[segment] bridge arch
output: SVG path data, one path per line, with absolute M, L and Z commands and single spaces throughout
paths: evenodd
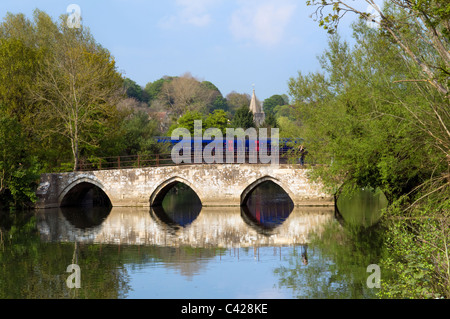
M 246 204 L 248 198 L 254 189 L 264 182 L 270 181 L 278 185 L 279 186 L 288 194 L 292 201 L 294 201 L 294 195 L 291 190 L 280 181 L 280 180 L 270 176 L 267 175 L 265 176 L 257 179 L 247 186 L 241 194 L 240 201 L 240 205 L 242 206 Z
M 81 193 L 92 187 L 96 187 L 102 192 L 109 202 L 108 204 L 111 205 L 111 198 L 109 194 L 105 190 L 105 188 L 101 182 L 95 179 L 88 177 L 83 177 L 74 181 L 65 187 L 64 189 L 60 194 L 58 198 L 58 203 L 59 207 L 65 206 L 72 201 L 70 197 L 76 197 L 76 193 L 72 195 L 73 193 L 77 191 Z
M 198 190 L 192 183 L 185 179 L 181 177 L 177 176 L 170 178 L 159 184 L 153 192 L 150 198 L 150 206 L 152 207 L 161 206 L 163 200 L 165 196 L 169 191 L 172 187 L 179 183 L 182 183 L 188 186 L 196 193 L 199 198 L 201 203 L 203 204 L 201 194 Z

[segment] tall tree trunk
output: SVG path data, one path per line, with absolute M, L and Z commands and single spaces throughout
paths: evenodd
M 73 170 L 76 171 L 78 170 L 79 158 L 78 138 L 77 133 L 77 129 L 75 125 L 75 133 L 73 137 L 72 139 L 71 137 L 71 142 L 73 157 L 73 161 L 74 167 L 73 165 Z

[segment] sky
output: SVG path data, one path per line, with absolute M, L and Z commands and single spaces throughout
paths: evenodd
M 57 20 L 61 14 L 67 14 L 69 5 L 76 4 L 80 8 L 83 27 L 88 27 L 96 40 L 111 52 L 122 74 L 143 86 L 164 76 L 180 76 L 188 72 L 200 80 L 209 81 L 216 85 L 224 96 L 233 91 L 251 94 L 254 84 L 256 95 L 261 101 L 275 94 L 288 94 L 288 82 L 290 78 L 297 77 L 299 70 L 303 74 L 319 71 L 320 67 L 317 58 L 327 47 L 328 35 L 311 16 L 315 8 L 306 6 L 306 0 L 86 0 L 0 0 L 0 14 L 1 20 L 8 13 L 23 13 L 31 19 L 34 8 L 44 11 Z M 346 16 L 340 26 L 339 33 L 343 39 L 351 40 L 350 23 L 356 20 L 356 16 Z M 355 0 L 364 7 L 365 1 Z

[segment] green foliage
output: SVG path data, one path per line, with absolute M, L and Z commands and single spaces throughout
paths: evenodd
M 204 122 L 204 125 L 205 129 L 212 128 L 217 128 L 221 130 L 225 137 L 226 132 L 226 129 L 229 125 L 230 120 L 229 119 L 228 113 L 221 109 L 217 109 L 212 113 L 207 116 Z
M 10 115 L 14 115 L 21 119 L 25 118 L 32 110 L 28 92 L 33 86 L 35 78 L 35 74 L 38 69 L 39 61 L 42 56 L 37 49 L 27 46 L 22 39 L 14 38 L 0 38 L 0 102 Z
M 275 107 L 285 105 L 285 101 L 284 98 L 280 95 L 274 95 L 264 100 L 263 105 L 264 112 L 267 114 L 272 114 L 274 113 L 274 109 Z
M 262 126 L 263 127 L 277 128 L 279 127 L 275 116 L 271 111 L 270 113 L 266 113 L 265 121 Z
M 274 114 L 276 118 L 282 117 L 286 117 L 289 119 L 293 121 L 301 121 L 301 113 L 300 115 L 297 109 L 299 108 L 295 105 L 281 105 L 283 106 L 278 106 L 274 108 Z
M 230 93 L 226 96 L 226 98 L 228 107 L 228 111 L 233 114 L 240 108 L 245 107 L 249 107 L 251 100 L 251 98 L 249 94 L 242 94 L 234 91 Z
M 125 78 L 123 82 L 123 87 L 127 96 L 141 102 L 148 102 L 149 98 L 149 97 L 146 91 L 142 89 L 143 88 L 134 81 L 128 78 Z
M 123 141 L 122 141 L 125 153 L 124 155 L 129 155 L 146 154 L 150 155 L 159 153 L 159 149 L 155 137 L 158 134 L 157 123 L 149 118 L 148 114 L 142 111 L 138 112 L 134 113 L 122 122 Z
M 443 0 L 416 0 L 411 2 L 412 8 L 416 11 L 426 15 L 428 19 L 425 19 L 426 24 L 433 28 L 437 28 L 447 39 L 450 38 L 450 30 L 448 24 L 449 19 L 450 21 L 450 2 Z
M 176 124 L 172 125 L 168 132 L 169 137 L 176 128 L 185 128 L 189 130 L 192 136 L 195 134 L 194 129 L 194 121 L 202 120 L 202 136 L 206 129 L 213 128 L 217 128 L 221 130 L 224 135 L 229 124 L 229 115 L 223 110 L 218 109 L 211 113 L 206 116 L 199 112 L 194 112 L 188 111 L 182 116 L 178 120 Z
M 4 205 L 23 206 L 32 203 L 35 199 L 34 193 L 41 169 L 45 172 L 57 170 L 72 157 L 72 168 L 81 158 L 102 155 L 101 145 L 111 150 L 113 145 L 107 145 L 106 141 L 110 138 L 117 141 L 115 135 L 118 124 L 124 114 L 116 110 L 116 103 L 121 98 L 122 76 L 117 72 L 114 60 L 107 50 L 96 43 L 91 34 L 85 29 L 68 29 L 65 20 L 66 16 L 62 16 L 60 22 L 54 22 L 48 14 L 35 9 L 32 20 L 27 19 L 23 14 L 7 14 L 0 26 L 0 136 L 1 167 L 0 177 L 1 183 L 0 196 Z
M 24 167 L 21 164 L 18 169 L 14 170 L 11 175 L 11 178 L 8 184 L 8 188 L 12 196 L 14 202 L 14 206 L 23 206 L 27 204 L 30 205 L 34 203 L 37 199 L 35 191 L 40 177 L 40 166 L 35 157 L 28 159 L 28 167 Z
M 27 20 L 23 14 L 8 14 L 0 26 L 0 102 L 6 110 L 6 114 L 13 116 L 23 129 L 29 146 L 27 150 L 30 156 L 37 156 L 39 161 L 43 162 L 43 168 L 48 169 L 59 165 L 60 161 L 66 161 L 65 156 L 72 156 L 75 170 L 81 157 L 89 157 L 98 151 L 102 138 L 111 133 L 110 128 L 115 125 L 119 114 L 115 105 L 121 97 L 122 77 L 116 70 L 114 59 L 107 50 L 97 43 L 87 29 L 71 29 L 67 27 L 64 14 L 59 22 L 55 22 L 44 12 L 35 9 L 33 21 Z
M 212 82 L 208 81 L 203 81 L 202 80 L 201 85 L 204 87 L 210 90 L 215 91 L 219 93 L 220 93 L 220 91 Z
M 280 129 L 280 137 L 285 138 L 298 138 L 302 136 L 303 132 L 301 128 L 297 123 L 289 118 L 284 116 L 281 116 L 277 118 L 277 124 Z
M 381 263 L 381 267 L 396 274 L 392 279 L 382 282 L 382 288 L 379 295 L 383 298 L 450 298 L 450 253 L 448 245 L 450 241 L 449 225 L 450 199 L 436 205 L 436 200 L 430 200 L 419 209 L 414 210 L 410 216 L 405 216 L 401 205 L 397 203 L 390 208 L 389 216 L 393 216 L 384 222 L 388 228 L 388 237 L 386 242 L 387 254 Z
M 427 91 L 423 91 L 423 95 L 418 95 L 415 87 L 396 84 L 391 80 L 409 72 L 407 66 L 397 63 L 398 50 L 376 34 L 358 24 L 355 28 L 357 35 L 357 43 L 354 49 L 350 50 L 347 44 L 341 42 L 339 37 L 331 37 L 329 48 L 320 59 L 326 74 L 301 75 L 296 79 L 291 79 L 289 86 L 291 95 L 297 103 L 299 112 L 302 116 L 302 135 L 306 140 L 306 146 L 319 162 L 330 166 L 320 168 L 317 172 L 331 190 L 343 186 L 381 188 L 391 202 L 397 197 L 412 190 L 435 172 L 445 170 L 442 154 L 435 147 L 432 137 L 417 129 L 416 115 L 426 111 L 429 97 Z M 411 114 L 403 105 L 415 105 L 415 114 Z
M 211 109 L 212 111 L 219 110 L 228 111 L 229 108 L 228 105 L 226 98 L 225 98 L 220 94 L 219 96 L 219 93 L 213 102 L 212 101 Z
M 204 116 L 202 113 L 198 112 L 187 111 L 184 115 L 179 118 L 176 124 L 172 125 L 169 129 L 168 133 L 169 137 L 176 128 L 183 128 L 188 129 L 191 134 L 193 137 L 195 133 L 194 128 L 194 121 L 199 120 L 204 120 Z M 204 130 L 204 125 L 203 128 Z
M 203 85 L 201 86 L 203 86 L 211 91 L 215 97 L 212 100 L 210 107 L 210 111 L 212 112 L 216 110 L 220 110 L 227 111 L 228 109 L 227 101 L 223 96 L 219 89 L 212 83 L 208 81 L 204 81 L 200 83 Z
M 442 18 L 448 17 L 448 5 L 441 1 L 417 1 L 407 2 L 394 0 L 386 3 L 380 29 L 369 29 L 365 23 L 365 14 L 354 9 L 349 1 L 314 1 L 308 3 L 318 6 L 319 25 L 334 33 L 343 13 L 354 12 L 363 19 L 353 25 L 355 44 L 353 48 L 335 36 L 330 37 L 329 47 L 320 58 L 323 72 L 299 76 L 289 82 L 290 93 L 301 116 L 301 134 L 306 140 L 306 148 L 325 165 L 314 170 L 313 176 L 321 178 L 329 190 L 350 193 L 354 189 L 363 187 L 380 188 L 386 195 L 391 204 L 382 217 L 386 227 L 386 254 L 380 264 L 383 270 L 395 273 L 396 277 L 384 281 L 379 296 L 386 298 L 449 298 L 449 278 L 448 229 L 449 195 L 448 152 L 450 145 L 448 130 L 450 126 L 448 91 L 448 43 L 444 37 L 449 28 Z M 324 9 L 328 7 L 333 11 L 327 16 Z
M 26 136 L 23 134 L 21 125 L 15 118 L 5 114 L 6 110 L 0 104 L 0 204 L 0 208 L 6 208 L 9 206 L 24 206 L 32 204 L 36 199 L 35 190 L 37 182 L 39 179 L 39 165 L 36 157 L 31 157 L 26 154 L 28 147 L 26 143 Z
M 144 89 L 145 92 L 148 97 L 148 102 L 150 105 L 153 101 L 157 99 L 161 93 L 162 88 L 165 82 L 170 82 L 172 78 L 170 77 L 165 77 L 152 82 L 147 83 Z
M 232 120 L 230 126 L 234 128 L 240 128 L 244 129 L 244 130 L 248 128 L 255 127 L 255 125 L 253 119 L 253 115 L 248 106 L 244 106 L 243 106 L 238 109 L 234 115 Z

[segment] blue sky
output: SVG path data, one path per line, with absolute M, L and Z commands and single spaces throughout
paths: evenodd
M 154 81 L 165 75 L 178 76 L 188 72 L 199 79 L 210 81 L 218 87 L 224 96 L 233 91 L 250 94 L 254 83 L 258 99 L 263 100 L 275 94 L 288 94 L 288 79 L 297 76 L 299 70 L 304 74 L 320 70 L 317 58 L 327 46 L 327 35 L 310 16 L 315 8 L 307 7 L 304 0 L 171 0 L 167 1 L 155 0 L 37 0 L 0 0 L 0 17 L 4 17 L 6 12 L 23 13 L 30 19 L 35 8 L 45 11 L 55 19 L 65 13 L 70 3 L 80 6 L 83 26 L 89 27 L 96 40 L 110 51 L 115 58 L 120 72 L 142 85 Z M 349 16 L 342 23 L 340 33 L 343 38 L 350 39 L 351 32 L 349 25 L 356 17 Z

